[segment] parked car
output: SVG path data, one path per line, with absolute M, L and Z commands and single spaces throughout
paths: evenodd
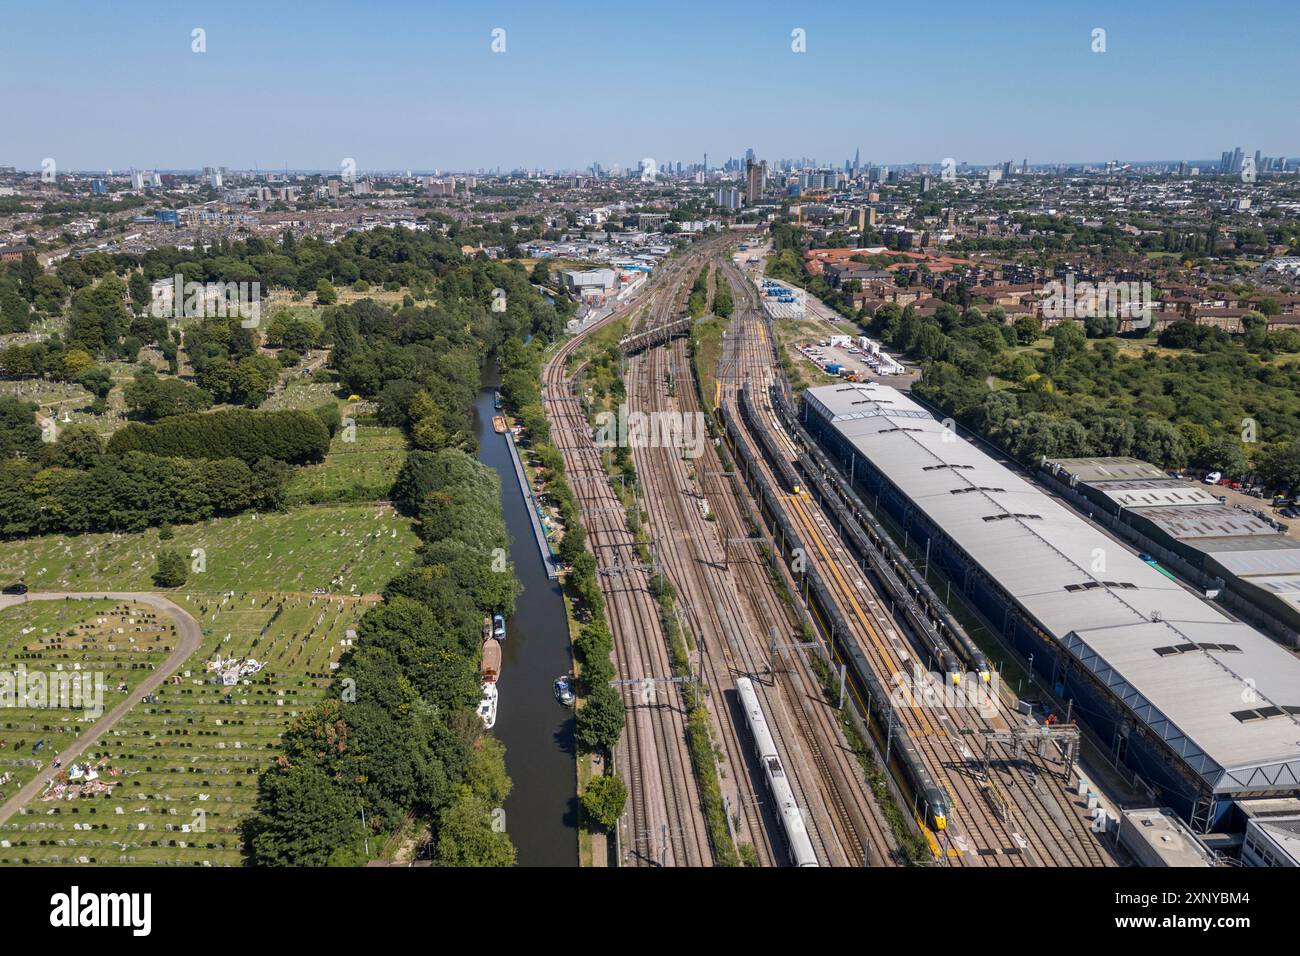
M 4 587 L 2 593 L 6 595 L 21 595 L 28 593 L 28 588 L 23 582 L 17 582 Z
M 1216 472 L 1211 472 L 1204 476 L 1203 482 L 1210 485 L 1214 485 L 1219 483 L 1222 477 L 1220 472 L 1214 471 Z
M 1300 518 L 1300 511 L 1298 511 L 1292 507 L 1288 507 L 1281 509 L 1280 514 L 1285 517 L 1291 519 Z

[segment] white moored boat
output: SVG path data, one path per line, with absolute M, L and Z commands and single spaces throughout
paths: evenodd
M 483 721 L 485 728 L 492 729 L 497 718 L 498 698 L 498 689 L 496 683 L 483 683 L 482 688 L 483 696 L 478 706 L 477 713 Z

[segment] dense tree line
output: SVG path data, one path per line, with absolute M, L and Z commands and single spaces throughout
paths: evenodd
M 598 751 L 611 749 L 618 740 L 625 719 L 622 698 L 608 684 L 615 675 L 611 658 L 614 644 L 604 617 L 605 603 L 599 585 L 596 560 L 588 549 L 576 498 L 567 480 L 562 453 L 548 442 L 548 431 L 540 397 L 542 350 L 508 341 L 499 352 L 502 381 L 501 391 L 504 407 L 522 421 L 539 460 L 542 491 L 556 506 L 564 533 L 557 551 L 559 559 L 570 566 L 565 581 L 577 617 L 584 622 L 575 641 L 575 653 L 582 666 L 582 682 L 578 690 L 584 702 L 577 715 L 577 739 L 584 749 Z M 621 391 L 622 383 L 616 376 L 618 362 L 616 349 L 599 353 L 589 365 L 596 392 Z M 620 459 L 626 457 L 626 476 L 636 481 L 629 450 L 619 447 Z
M 707 308 L 708 302 L 710 266 L 706 265 L 696 275 L 689 294 L 687 304 L 687 312 L 690 317 L 695 318 L 703 316 Z
M 262 775 L 256 814 L 244 828 L 251 860 L 260 865 L 350 864 L 362 860 L 362 810 L 373 837 L 390 831 L 411 809 L 431 825 L 438 864 L 464 866 L 513 864 L 515 853 L 507 835 L 491 826 L 491 813 L 510 791 L 501 746 L 485 733 L 475 713 L 483 615 L 512 609 L 517 583 L 508 566 L 498 560 L 508 540 L 499 507 L 500 485 L 494 473 L 457 448 L 436 451 L 410 453 L 394 488 L 394 501 L 408 513 L 418 515 L 422 547 L 417 565 L 399 574 L 385 589 L 383 602 L 362 617 L 356 646 L 343 658 L 329 698 L 299 719 L 284 736 L 281 756 Z
M 136 374 L 132 383 L 125 388 L 124 396 L 128 410 L 132 417 L 142 421 L 151 422 L 163 418 L 201 411 L 211 406 L 213 397 L 207 392 L 177 378 L 159 378 L 152 368 L 144 367 Z
M 395 576 L 383 590 L 384 602 L 364 616 L 355 649 L 343 660 L 331 698 L 303 718 L 284 738 L 284 753 L 262 777 L 257 813 L 245 831 L 252 861 L 269 865 L 349 863 L 360 860 L 361 810 L 374 834 L 390 831 L 410 809 L 431 825 L 438 863 L 445 865 L 510 865 L 515 854 L 507 836 L 491 827 L 490 816 L 509 790 L 501 748 L 475 716 L 483 617 L 512 611 L 518 586 L 506 560 L 508 540 L 500 510 L 500 485 L 494 473 L 470 456 L 475 444 L 472 409 L 484 362 L 494 349 L 503 357 L 503 372 L 536 373 L 540 342 L 557 335 L 563 320 L 528 283 L 528 275 L 516 265 L 477 261 L 443 269 L 428 291 L 433 305 L 386 307 L 367 299 L 325 310 L 323 335 L 333 344 L 331 363 L 345 389 L 377 400 L 380 422 L 403 427 L 413 444 L 389 495 L 401 512 L 416 518 L 421 542 L 416 563 Z M 517 412 L 527 409 L 539 436 L 546 435 L 536 383 L 517 373 L 503 389 Z M 506 290 L 506 310 L 492 310 L 493 289 Z M 385 281 L 379 272 L 363 279 Z
M 1034 339 L 1035 328 L 1006 325 L 973 309 L 941 308 L 932 319 L 890 305 L 882 307 L 867 327 L 887 344 L 924 363 L 922 379 L 914 387 L 915 393 L 996 442 L 1022 461 L 1083 455 L 1136 456 L 1168 468 L 1192 467 L 1236 477 L 1258 476 L 1275 490 L 1300 489 L 1300 469 L 1292 466 L 1296 436 L 1300 435 L 1300 362 L 1277 364 L 1251 352 L 1239 338 L 1211 336 L 1213 347 L 1169 354 L 1148 350 L 1136 357 L 1123 354 L 1114 338 L 1089 342 L 1084 326 L 1066 321 L 1052 329 L 1050 351 L 1011 349 Z
M 730 284 L 723 274 L 722 270 L 718 270 L 715 275 L 714 282 L 713 314 L 722 318 L 727 318 L 731 316 L 734 310 L 734 301 L 730 289 Z
M 68 428 L 51 447 L 53 455 L 62 456 L 61 463 L 43 466 L 39 461 L 13 458 L 0 460 L 0 536 L 11 538 L 51 533 L 134 532 L 162 523 L 190 523 L 254 508 L 267 509 L 279 506 L 288 474 L 287 466 L 266 457 L 247 464 L 237 459 L 207 459 L 192 461 L 134 452 L 121 455 L 100 454 L 86 439 L 87 433 Z M 88 437 L 99 443 L 92 431 Z
M 266 412 L 237 409 L 177 415 L 153 424 L 131 422 L 113 434 L 106 449 L 115 456 L 138 450 L 155 455 L 192 459 L 209 458 L 236 458 L 246 461 L 269 458 L 293 464 L 321 461 L 328 451 L 333 428 L 338 426 L 337 407 L 332 403 L 317 412 L 295 410 Z
M 445 273 L 435 285 L 435 305 L 387 308 L 368 299 L 324 311 L 325 331 L 334 345 L 330 362 L 349 391 L 378 400 L 380 423 L 404 428 L 416 449 L 435 450 L 451 447 L 472 450 L 475 446 L 472 409 L 487 355 L 511 342 L 534 336 L 552 340 L 562 328 L 563 318 L 530 284 L 528 274 L 519 265 L 476 261 Z M 495 288 L 504 290 L 505 310 L 492 311 Z
M 322 455 L 339 423 L 337 407 L 331 404 L 315 412 L 265 413 L 240 411 L 171 417 L 156 426 L 130 425 L 104 443 L 92 424 L 66 424 L 47 434 L 35 422 L 36 405 L 0 397 L 0 537 L 21 537 L 50 533 L 138 531 L 157 524 L 191 523 L 255 508 L 264 510 L 281 507 L 291 468 L 286 462 Z

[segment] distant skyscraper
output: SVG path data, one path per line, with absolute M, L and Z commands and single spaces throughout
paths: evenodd
M 746 188 L 745 199 L 747 204 L 754 205 L 759 201 L 763 193 L 765 174 L 765 165 L 756 164 L 750 158 L 746 165 Z
M 853 170 L 856 174 L 860 167 L 860 147 L 857 148 L 855 148 L 855 154 L 853 162 Z

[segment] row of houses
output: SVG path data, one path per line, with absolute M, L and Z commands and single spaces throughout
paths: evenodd
M 1195 296 L 1163 294 L 1150 302 L 1150 326 L 1158 333 L 1177 321 L 1191 321 L 1199 325 L 1216 327 L 1235 334 L 1243 333 L 1245 317 L 1252 312 L 1260 313 L 1260 301 L 1239 297 L 1229 297 L 1230 304 L 1221 296 Z M 996 306 L 1002 309 L 1008 324 L 1025 315 L 1040 320 L 1044 329 L 1050 329 L 1066 318 L 1043 310 L 1048 291 L 1042 283 L 993 285 L 970 289 L 971 303 L 986 312 Z M 872 277 L 863 282 L 861 291 L 850 294 L 853 306 L 872 315 L 887 302 L 902 307 L 911 306 L 919 317 L 933 316 L 945 302 L 932 288 L 913 285 L 902 287 L 893 285 L 891 274 L 888 278 Z M 1300 295 L 1277 295 L 1269 297 L 1278 307 L 1277 313 L 1265 316 L 1267 330 L 1300 329 Z M 1120 316 L 1119 331 L 1126 332 L 1139 328 L 1136 317 Z

